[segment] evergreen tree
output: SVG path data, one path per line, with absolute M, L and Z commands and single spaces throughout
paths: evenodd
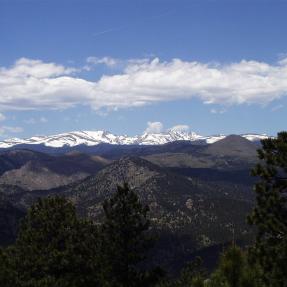
M 250 250 L 253 255 L 254 262 L 259 262 L 263 269 L 263 276 L 267 286 L 278 287 L 287 287 L 287 194 L 287 132 L 280 132 L 276 138 L 262 140 L 262 147 L 258 152 L 260 163 L 256 166 L 252 172 L 254 176 L 259 176 L 261 180 L 256 184 L 255 189 L 257 196 L 257 204 L 249 218 L 250 223 L 257 227 L 257 232 L 256 245 Z
M 6 266 L 14 272 L 15 283 L 9 286 L 30 287 L 59 287 L 98 286 L 96 274 L 97 268 L 97 249 L 95 245 L 97 234 L 95 226 L 90 222 L 78 219 L 73 205 L 64 198 L 56 197 L 52 198 L 41 199 L 29 209 L 28 213 L 21 225 L 20 231 L 15 245 L 5 251 Z
M 264 287 L 260 278 L 262 274 L 259 271 L 256 265 L 250 265 L 248 261 L 248 255 L 237 246 L 233 245 L 226 250 L 221 256 L 218 266 L 216 270 L 212 275 L 207 285 L 209 287 Z
M 148 207 L 141 204 L 137 195 L 125 184 L 122 186 L 118 186 L 115 194 L 110 199 L 105 201 L 103 205 L 105 217 L 101 229 L 101 237 L 102 247 L 101 251 L 102 259 L 102 271 L 101 273 L 103 286 L 115 286 L 119 287 L 140 286 L 150 286 L 156 282 L 158 275 L 161 275 L 161 271 L 154 270 L 148 273 L 141 270 L 138 264 L 142 263 L 148 250 L 151 246 L 151 238 L 147 233 L 150 223 L 147 217 Z
M 188 286 L 193 287 L 203 287 L 203 271 L 201 267 L 202 265 L 202 260 L 200 257 L 196 257 L 194 261 L 191 262 L 182 270 L 180 278 L 177 280 L 174 286 L 179 287 L 184 287 Z
M 187 264 L 183 269 L 180 274 L 179 278 L 173 280 L 169 279 L 164 279 L 156 286 L 159 287 L 204 287 L 204 273 L 202 267 L 202 261 L 200 257 L 196 257 L 195 260 Z
M 6 253 L 4 250 L 0 249 L 0 286 L 3 287 L 8 287 L 15 286 L 15 273 L 13 269 L 11 268 L 10 267 L 8 258 Z
M 230 248 L 225 252 L 223 254 L 220 260 L 218 271 L 222 274 L 222 276 L 228 285 L 228 286 L 233 287 L 241 287 L 242 285 L 242 280 L 244 269 L 244 257 L 243 253 L 240 249 L 240 248 L 236 246 L 233 246 Z

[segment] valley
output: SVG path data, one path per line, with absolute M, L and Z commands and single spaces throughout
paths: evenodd
M 14 241 L 20 218 L 24 216 L 28 207 L 40 197 L 58 195 L 66 197 L 75 204 L 78 214 L 91 219 L 96 223 L 100 223 L 103 214 L 102 203 L 114 193 L 117 186 L 127 182 L 132 190 L 136 192 L 143 203 L 148 205 L 150 210 L 149 214 L 153 232 L 160 238 L 151 263 L 163 262 L 166 269 L 177 270 L 196 253 L 206 250 L 220 250 L 219 246 L 223 246 L 234 239 L 241 245 L 249 244 L 253 239 L 253 232 L 246 222 L 246 217 L 252 207 L 255 198 L 252 189 L 256 180 L 250 176 L 250 170 L 256 164 L 258 143 L 241 136 L 231 135 L 209 144 L 190 141 L 175 141 L 160 145 L 122 145 L 100 144 L 95 146 L 87 152 L 83 152 L 83 145 L 66 147 L 64 152 L 41 152 L 36 149 L 9 148 L 1 152 L 0 157 L 1 168 L 0 177 L 0 212 L 5 214 L 5 220 L 1 224 L 0 244 L 6 245 Z M 215 259 L 208 258 L 207 264 Z

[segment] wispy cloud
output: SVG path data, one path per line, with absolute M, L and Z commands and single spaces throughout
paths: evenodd
M 271 108 L 271 111 L 274 112 L 275 112 L 285 107 L 283 106 L 285 105 L 280 104 L 278 105 L 277 105 Z
M 96 65 L 103 64 L 109 67 L 112 67 L 118 64 L 119 60 L 111 57 L 106 56 L 104 57 L 95 57 L 91 56 L 87 58 L 86 61 L 88 64 L 92 64 Z
M 24 122 L 26 124 L 30 124 L 28 125 L 32 124 L 36 124 L 38 122 L 33 118 L 28 118 L 30 119 L 25 119 Z
M 0 135 L 2 135 L 2 136 L 8 133 L 8 134 L 13 133 L 19 133 L 23 132 L 23 128 L 22 127 L 12 126 L 0 126 Z
M 93 37 L 97 37 L 105 34 L 115 32 L 120 30 L 125 26 L 118 26 L 120 27 L 116 27 L 108 29 L 107 29 L 93 33 Z
M 6 120 L 6 116 L 4 114 L 0 113 L 0 121 L 2 121 Z
M 42 123 L 47 123 L 48 121 L 48 119 L 47 118 L 42 116 L 43 117 L 40 117 L 39 121 Z
M 34 124 L 42 123 L 46 123 L 48 122 L 47 118 L 46 118 L 42 116 L 43 117 L 38 118 L 34 118 L 32 117 L 25 120 L 24 119 L 24 123 L 33 125 Z
M 120 31 L 126 29 L 130 27 L 133 27 L 140 23 L 144 23 L 147 21 L 149 21 L 155 19 L 159 19 L 166 16 L 169 16 L 175 12 L 173 11 L 164 11 L 164 12 L 152 16 L 146 17 L 141 18 L 135 21 L 131 21 L 131 22 L 125 25 L 120 25 L 116 27 L 113 27 L 98 31 L 92 34 L 93 37 L 98 37 L 107 34 Z
M 209 111 L 213 114 L 224 114 L 226 111 L 226 109 L 217 109 L 213 108 Z

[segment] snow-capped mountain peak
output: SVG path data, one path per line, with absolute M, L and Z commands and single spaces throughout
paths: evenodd
M 80 145 L 94 146 L 103 143 L 117 145 L 159 145 L 177 141 L 200 141 L 209 144 L 213 143 L 226 137 L 225 135 L 206 136 L 202 136 L 195 133 L 182 130 L 175 129 L 162 133 L 145 133 L 141 135 L 132 137 L 125 135 L 115 135 L 107 131 L 102 130 L 94 131 L 76 131 L 47 136 L 36 136 L 26 139 L 13 138 L 6 140 L 0 142 L 0 148 L 10 148 L 19 145 L 42 145 L 56 148 L 66 146 L 72 147 Z M 243 134 L 241 136 L 251 141 L 257 141 L 269 137 L 265 134 Z

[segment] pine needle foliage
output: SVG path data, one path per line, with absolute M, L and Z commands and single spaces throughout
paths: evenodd
M 287 194 L 287 132 L 279 132 L 277 138 L 269 138 L 262 141 L 262 147 L 258 152 L 260 163 L 256 166 L 252 172 L 253 175 L 259 177 L 260 181 L 256 184 L 255 189 L 257 196 L 256 205 L 252 213 L 249 217 L 249 222 L 257 227 L 257 236 L 255 246 L 250 250 L 253 255 L 253 261 L 259 263 L 262 267 L 264 280 L 268 287 L 287 287 Z
M 161 269 L 156 269 L 149 272 L 144 271 L 139 268 L 139 264 L 145 260 L 147 252 L 152 246 L 153 239 L 149 234 L 150 222 L 147 215 L 150 208 L 142 205 L 136 193 L 129 188 L 128 184 L 125 183 L 123 186 L 118 186 L 115 194 L 110 199 L 105 201 L 103 205 L 105 217 L 101 227 L 101 239 L 102 247 L 101 251 L 102 259 L 102 283 L 109 282 L 107 286 L 127 287 L 132 286 L 149 286 L 156 280 L 157 276 L 161 276 Z
M 51 197 L 44 199 L 39 199 L 37 203 L 30 208 L 26 217 L 22 223 L 16 244 L 6 250 L 4 255 L 5 265 L 13 276 L 2 276 L 1 281 L 12 281 L 9 286 L 22 287 L 46 287 L 50 286 L 59 287 L 64 287 L 97 286 L 97 279 L 95 275 L 97 267 L 97 251 L 95 243 L 97 236 L 97 229 L 91 222 L 77 218 L 74 206 L 70 202 L 63 198 L 59 197 Z

